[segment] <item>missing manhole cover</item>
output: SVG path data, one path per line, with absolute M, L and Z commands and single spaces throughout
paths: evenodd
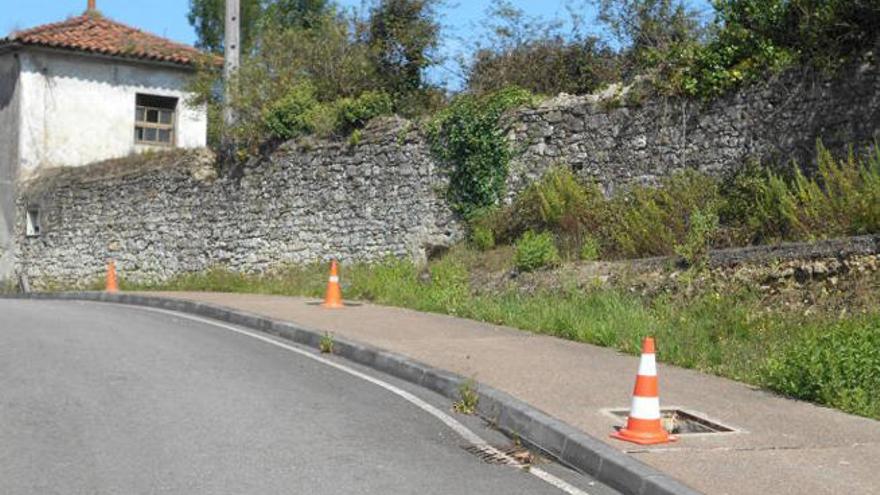
M 728 433 L 738 431 L 733 428 L 723 425 L 719 423 L 700 416 L 696 413 L 678 408 L 663 408 L 661 412 L 663 426 L 669 433 L 678 435 L 699 434 Z M 613 409 L 606 411 L 616 417 L 626 419 L 629 413 L 629 409 Z

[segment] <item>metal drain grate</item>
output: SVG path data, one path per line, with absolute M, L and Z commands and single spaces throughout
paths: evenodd
M 520 467 L 532 465 L 533 460 L 533 456 L 528 450 L 520 447 L 513 447 L 509 449 L 503 450 L 498 449 L 490 445 L 483 444 L 481 445 L 472 445 L 463 447 L 465 451 L 475 455 L 484 462 L 495 465 L 507 465 Z

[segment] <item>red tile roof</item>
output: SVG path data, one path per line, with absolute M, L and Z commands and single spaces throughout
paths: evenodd
M 95 12 L 88 12 L 80 16 L 71 18 L 61 22 L 44 25 L 13 33 L 4 40 L 0 40 L 0 45 L 4 42 L 64 49 L 121 57 L 174 63 L 184 65 L 192 65 L 203 55 L 200 51 L 190 46 L 172 41 L 108 19 Z

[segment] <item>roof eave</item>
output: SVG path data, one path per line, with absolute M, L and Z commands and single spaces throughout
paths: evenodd
M 22 45 L 13 39 L 8 38 L 0 39 L 0 55 L 8 53 L 15 52 L 20 50 Z
M 104 60 L 111 61 L 164 67 L 187 71 L 196 72 L 198 67 L 196 62 L 184 63 L 145 57 L 129 56 L 117 54 L 108 54 L 74 48 L 60 47 L 41 44 L 31 44 L 15 43 L 16 47 L 15 50 L 20 50 L 25 48 L 37 51 L 43 51 L 57 54 L 61 53 L 71 55 L 75 55 Z M 2 50 L 2 44 L 0 44 L 0 50 Z

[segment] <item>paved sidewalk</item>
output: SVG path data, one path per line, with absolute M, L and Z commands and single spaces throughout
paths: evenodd
M 296 323 L 397 352 L 436 367 L 467 376 L 508 393 L 584 431 L 595 436 L 707 494 L 880 494 L 880 422 L 801 402 L 784 399 L 740 383 L 674 367 L 660 365 L 662 407 L 674 406 L 704 414 L 709 418 L 742 431 L 736 433 L 684 436 L 674 444 L 651 448 L 639 447 L 608 438 L 617 421 L 604 409 L 627 408 L 639 359 L 606 349 L 463 319 L 367 304 L 338 311 L 323 310 L 313 300 L 274 296 L 210 293 L 148 293 L 154 295 L 206 302 Z M 658 342 L 658 353 L 662 356 L 662 342 Z

